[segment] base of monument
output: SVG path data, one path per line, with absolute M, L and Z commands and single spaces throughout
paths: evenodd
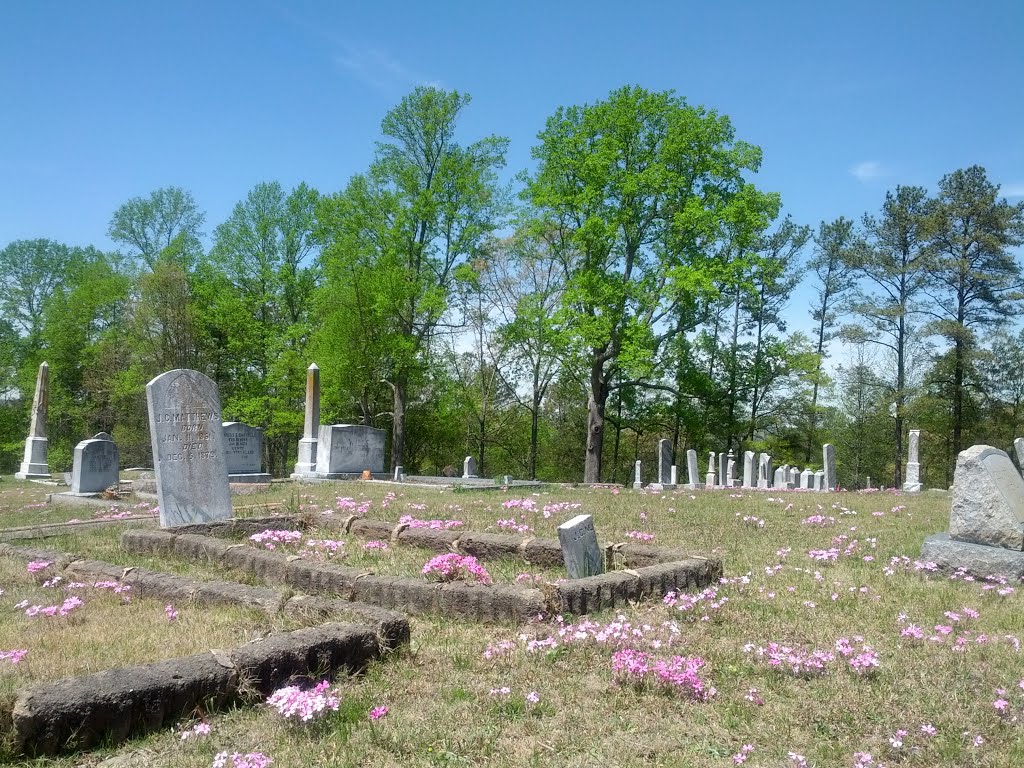
M 921 492 L 922 488 L 922 484 L 919 482 L 915 483 L 905 482 L 902 488 L 903 492 L 908 493 L 917 493 Z
M 250 473 L 240 474 L 229 474 L 228 479 L 229 483 L 239 483 L 262 484 L 270 483 L 273 477 L 268 473 Z
M 335 473 L 327 472 L 313 472 L 311 473 L 294 473 L 289 477 L 294 480 L 309 482 L 313 482 L 343 480 L 357 480 L 362 479 L 362 472 L 339 472 Z M 376 474 L 377 479 L 388 479 L 383 471 Z M 374 479 L 372 475 L 370 479 Z
M 22 480 L 53 480 L 52 475 L 47 472 L 20 471 L 14 474 L 15 479 Z
M 697 490 L 700 486 L 694 483 L 682 484 L 681 488 L 685 490 Z
M 643 488 L 643 484 L 640 482 L 635 482 L 631 485 L 633 489 L 639 490 Z
M 922 547 L 921 560 L 928 562 L 933 562 L 945 571 L 955 571 L 962 568 L 977 577 L 999 576 L 1007 578 L 1012 584 L 1024 577 L 1024 552 L 952 540 L 948 533 L 939 533 L 926 538 Z
M 677 484 L 667 483 L 669 484 L 661 484 L 661 489 L 664 491 L 673 491 L 677 490 L 678 486 Z

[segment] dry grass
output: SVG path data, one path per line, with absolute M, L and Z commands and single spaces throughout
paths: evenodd
M 537 654 L 528 653 L 518 635 L 544 639 L 557 629 L 551 622 L 520 628 L 460 623 L 438 618 L 414 619 L 412 649 L 373 667 L 359 679 L 343 681 L 345 706 L 322 728 L 304 729 L 287 726 L 266 709 L 232 711 L 212 718 L 213 735 L 182 743 L 173 733 L 158 734 L 120 749 L 128 765 L 167 766 L 208 766 L 218 750 L 261 751 L 274 757 L 275 765 L 402 766 L 729 766 L 743 744 L 754 745 L 747 766 L 793 766 L 786 753 L 804 754 L 810 766 L 853 766 L 856 752 L 869 752 L 886 766 L 1008 766 L 1024 760 L 1024 658 L 1007 636 L 1024 639 L 1021 592 L 1001 596 L 977 583 L 925 575 L 907 567 L 885 574 L 891 557 L 917 558 L 924 535 L 946 528 L 950 503 L 945 495 L 766 493 L 679 492 L 659 495 L 566 488 L 534 495 L 539 511 L 525 515 L 536 536 L 554 536 L 554 527 L 575 510 L 544 518 L 539 509 L 549 502 L 577 501 L 593 516 L 603 541 L 622 541 L 630 530 L 653 532 L 656 544 L 719 554 L 731 579 L 749 573 L 749 582 L 722 586 L 727 602 L 706 621 L 656 603 L 621 612 L 634 625 L 678 622 L 680 643 L 671 652 L 704 657 L 717 696 L 705 703 L 616 685 L 610 669 L 611 648 L 576 644 Z M 295 489 L 275 488 L 265 499 L 346 516 L 347 501 L 339 509 L 336 496 L 371 502 L 369 516 L 396 522 L 401 515 L 463 520 L 471 530 L 497 530 L 496 521 L 513 515 L 501 503 L 520 495 L 393 488 L 375 483 L 302 487 L 302 498 L 290 498 Z M 832 648 L 837 638 L 861 636 L 879 653 L 878 673 L 861 677 L 839 662 L 823 678 L 803 679 L 762 664 L 743 647 L 777 642 L 805 648 Z M 830 564 L 811 561 L 807 550 L 829 548 L 837 535 L 858 539 L 857 551 Z M 69 549 L 109 553 L 114 531 L 61 543 Z M 911 622 L 936 636 L 936 624 L 954 627 L 941 643 L 904 638 L 899 632 Z M 516 650 L 489 661 L 482 657 L 488 644 L 512 640 Z M 1015 722 L 994 710 L 998 687 L 1005 688 Z M 800 522 L 814 513 L 836 518 L 833 525 L 819 529 Z M 408 560 L 395 549 L 395 568 L 422 565 L 419 551 Z M 371 726 L 366 713 L 384 703 L 391 713 Z M 168 564 L 120 555 L 120 562 L 167 568 Z M 3 635 L 9 647 L 27 647 L 24 635 Z M 210 568 L 189 563 L 188 571 L 224 577 Z M 901 728 L 909 732 L 898 749 L 889 740 Z M 743 515 L 765 520 L 764 528 L 742 521 Z M 756 687 L 763 706 L 744 699 Z M 491 688 L 511 688 L 507 697 L 491 696 Z M 937 729 L 931 738 L 919 732 L 922 723 Z M 161 632 L 172 632 L 158 607 Z M 527 704 L 525 694 L 537 692 L 539 704 Z M 978 619 L 966 618 L 964 607 L 979 611 Z M 401 491 L 383 508 L 384 493 Z M 10 595 L 3 595 L 0 612 L 10 608 Z M 513 562 L 510 574 L 530 569 Z M 73 765 L 73 759 L 39 764 Z M 79 652 L 71 636 L 67 653 Z M 352 541 L 353 558 L 364 556 Z M 954 637 L 968 640 L 957 651 Z M 957 611 L 960 622 L 943 616 Z M 591 617 L 605 623 L 614 616 Z

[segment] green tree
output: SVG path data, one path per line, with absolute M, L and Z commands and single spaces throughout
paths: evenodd
M 134 197 L 118 208 L 113 215 L 109 225 L 108 236 L 114 241 L 128 247 L 130 255 L 152 270 L 160 256 L 180 258 L 185 268 L 190 268 L 202 252 L 201 239 L 205 216 L 199 209 L 191 193 L 178 187 L 166 187 L 155 190 L 147 197 Z
M 72 248 L 64 244 L 46 239 L 14 240 L 0 251 L 0 312 L 5 320 L 13 325 L 28 337 L 27 342 L 31 346 L 37 342 L 47 302 L 60 285 L 75 281 L 77 273 L 90 254 L 88 249 Z
M 893 487 L 902 487 L 904 413 L 908 395 L 908 365 L 911 348 L 918 337 L 918 329 L 912 322 L 919 309 L 915 303 L 925 284 L 926 276 L 926 240 L 925 227 L 930 203 L 924 188 L 897 186 L 895 193 L 888 192 L 879 218 L 864 215 L 862 226 L 865 238 L 848 252 L 848 263 L 856 274 L 867 282 L 867 289 L 857 288 L 849 308 L 863 322 L 845 326 L 842 333 L 846 339 L 879 345 L 893 364 L 894 375 L 889 384 L 890 395 L 895 403 L 893 476 Z
M 713 293 L 722 267 L 719 254 L 727 225 L 760 231 L 778 211 L 778 197 L 761 193 L 744 180 L 743 172 L 757 170 L 762 156 L 758 148 L 736 140 L 729 118 L 687 104 L 672 92 L 652 93 L 638 87 L 625 87 L 611 93 L 605 102 L 559 109 L 548 120 L 532 153 L 539 167 L 526 181 L 526 195 L 542 220 L 542 230 L 557 233 L 556 247 L 575 261 L 563 294 L 560 319 L 566 329 L 567 345 L 583 357 L 589 386 L 584 481 L 600 481 L 607 400 L 613 387 L 656 378 L 658 357 L 682 327 L 674 322 L 677 310 L 698 295 Z
M 934 319 L 932 329 L 947 339 L 951 346 L 952 366 L 950 388 L 952 415 L 951 463 L 963 448 L 968 378 L 977 346 L 977 331 L 996 326 L 1021 306 L 1021 269 L 1011 249 L 1024 243 L 1024 202 L 1013 205 L 998 197 L 999 187 L 988 180 L 985 170 L 978 165 L 946 175 L 939 183 L 939 193 L 927 221 L 927 229 L 931 260 L 927 292 L 935 299 L 928 312 Z
M 504 202 L 496 172 L 504 165 L 507 139 L 491 136 L 464 147 L 455 140 L 456 121 L 471 99 L 468 95 L 420 86 L 384 117 L 381 128 L 386 140 L 379 143 L 368 174 L 355 176 L 343 193 L 324 200 L 319 210 L 325 244 L 323 259 L 328 294 L 339 292 L 335 281 L 355 271 L 374 274 L 373 292 L 365 296 L 367 317 L 374 320 L 379 337 L 387 341 L 378 345 L 380 376 L 392 392 L 391 467 L 403 464 L 406 436 L 406 411 L 412 382 L 424 363 L 424 357 L 449 309 L 457 267 L 477 257 L 485 238 L 500 225 Z

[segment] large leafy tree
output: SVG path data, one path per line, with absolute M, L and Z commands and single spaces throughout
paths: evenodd
M 118 208 L 113 215 L 109 225 L 108 235 L 114 241 L 126 247 L 131 255 L 152 270 L 159 258 L 172 256 L 180 260 L 187 267 L 193 265 L 202 251 L 200 239 L 203 235 L 202 228 L 205 217 L 190 192 L 178 187 L 166 187 L 155 190 L 147 197 L 134 197 Z
M 759 167 L 761 150 L 736 139 L 729 118 L 688 104 L 672 92 L 653 93 L 638 87 L 625 87 L 611 93 L 604 102 L 558 109 L 548 120 L 532 153 L 539 166 L 526 185 L 527 197 L 543 219 L 543 230 L 558 234 L 555 246 L 574 258 L 574 267 L 562 294 L 561 317 L 570 344 L 583 359 L 588 381 L 588 410 L 584 481 L 600 481 L 606 406 L 612 388 L 655 379 L 661 351 L 684 327 L 674 321 L 676 312 L 698 295 L 714 292 L 721 267 L 721 243 L 727 227 L 760 231 L 777 212 L 778 198 L 758 192 L 742 175 Z
M 999 187 L 989 181 L 983 167 L 973 166 L 950 173 L 940 181 L 938 195 L 927 222 L 931 258 L 928 291 L 934 299 L 930 312 L 934 320 L 933 329 L 948 340 L 951 348 L 950 371 L 951 418 L 952 424 L 951 459 L 962 450 L 968 388 L 979 331 L 996 326 L 1021 306 L 1022 293 L 1021 270 L 1011 249 L 1024 243 L 1024 202 L 1012 205 L 998 196 Z
M 349 297 L 348 307 L 360 303 L 364 319 L 372 323 L 377 337 L 375 371 L 392 393 L 391 466 L 403 463 L 406 437 L 406 412 L 412 382 L 422 373 L 426 354 L 442 321 L 447 317 L 457 268 L 478 256 L 485 238 L 500 225 L 503 200 L 496 173 L 504 164 L 508 140 L 493 135 L 463 147 L 455 138 L 459 116 L 470 102 L 469 95 L 420 86 L 385 116 L 375 158 L 368 172 L 354 177 L 343 192 L 324 201 L 319 210 L 325 244 L 323 258 L 327 294 L 341 297 L 349 293 L 339 282 L 356 276 L 372 278 L 361 298 Z M 363 329 L 349 326 L 349 336 L 357 341 Z
M 74 281 L 78 273 L 89 257 L 88 249 L 73 248 L 53 240 L 39 239 L 13 241 L 0 251 L 0 311 L 5 321 L 10 323 L 26 336 L 29 344 L 37 343 L 47 302 L 60 286 Z

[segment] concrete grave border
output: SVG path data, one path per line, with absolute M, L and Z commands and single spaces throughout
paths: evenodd
M 181 576 L 81 559 L 68 553 L 0 544 L 0 555 L 28 560 L 49 559 L 70 578 L 120 581 L 131 586 L 142 596 L 186 599 L 202 605 L 234 604 L 262 610 L 268 613 L 351 620 L 282 633 L 227 651 L 216 651 L 37 684 L 19 693 L 11 714 L 16 749 L 30 755 L 47 755 L 88 748 L 101 743 L 118 743 L 135 735 L 162 728 L 202 706 L 215 708 L 250 697 L 255 690 L 263 697 L 295 677 L 321 676 L 343 668 L 350 672 L 361 671 L 369 662 L 410 641 L 410 624 L 405 616 L 373 605 L 305 595 L 290 596 L 270 589 L 223 581 L 202 581 Z
M 330 592 L 355 600 L 414 614 L 437 614 L 482 621 L 510 621 L 523 624 L 544 613 L 586 614 L 684 590 L 704 588 L 722 577 L 722 560 L 691 555 L 681 551 L 629 542 L 605 546 L 606 559 L 611 563 L 620 556 L 625 568 L 590 577 L 562 582 L 539 589 L 505 584 L 488 586 L 467 582 L 431 583 L 419 579 L 376 575 L 367 570 L 329 563 L 322 563 L 224 541 L 222 537 L 253 530 L 263 523 L 253 518 L 193 525 L 156 531 L 130 530 L 123 532 L 120 546 L 131 553 L 172 555 L 198 561 L 217 562 L 257 576 L 267 583 L 289 586 L 307 593 Z M 432 530 L 351 517 L 338 521 L 321 517 L 322 524 L 362 538 L 386 538 L 397 544 L 416 546 L 439 552 L 459 552 L 485 560 L 500 557 L 516 557 L 537 565 L 554 566 L 563 563 L 558 539 L 544 539 L 497 534 Z M 305 527 L 297 518 L 275 518 L 275 524 Z

